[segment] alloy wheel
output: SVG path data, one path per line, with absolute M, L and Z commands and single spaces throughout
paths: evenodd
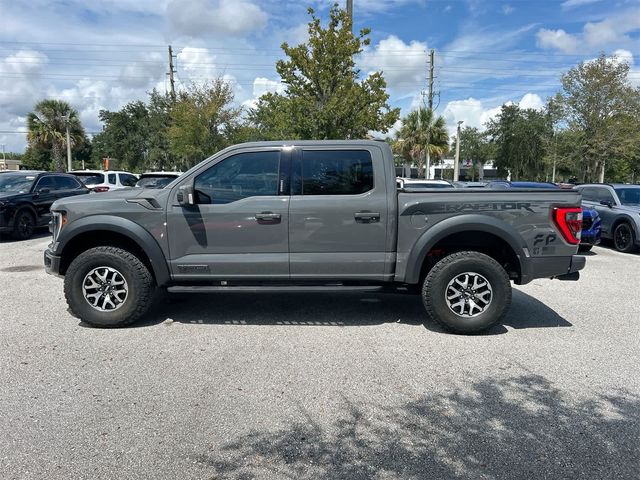
M 83 296 L 90 306 L 97 310 L 104 312 L 112 311 L 116 310 L 122 306 L 126 300 L 128 295 L 128 285 L 123 275 L 113 267 L 102 266 L 93 269 L 85 276 L 82 284 Z
M 466 272 L 456 276 L 449 282 L 445 291 L 445 296 L 446 302 L 450 310 L 458 316 L 470 318 L 475 317 L 483 313 L 488 308 L 492 301 L 493 296 L 493 292 L 490 282 L 482 275 L 475 272 Z
M 628 225 L 622 224 L 616 228 L 614 237 L 614 241 L 616 249 L 621 250 L 626 250 L 632 240 L 632 233 Z

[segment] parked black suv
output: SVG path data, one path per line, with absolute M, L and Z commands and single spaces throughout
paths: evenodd
M 16 171 L 14 172 L 4 172 L 0 177 L 0 233 L 12 233 L 15 238 L 23 240 L 31 237 L 37 227 L 45 226 L 49 223 L 51 216 L 49 211 L 53 202 L 61 198 L 89 193 L 88 189 L 73 175 L 35 171 Z

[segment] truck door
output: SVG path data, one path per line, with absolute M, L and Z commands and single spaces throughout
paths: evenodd
M 193 182 L 195 206 L 180 206 L 176 200 L 177 187 L 170 197 L 167 215 L 167 228 L 169 243 L 171 268 L 175 279 L 191 280 L 198 279 L 289 278 L 288 251 L 288 220 L 289 202 L 287 165 L 289 153 L 281 154 L 279 149 L 259 150 L 231 154 L 184 181 Z
M 387 195 L 382 154 L 378 149 L 362 147 L 340 147 L 332 149 L 326 148 L 298 147 L 292 155 L 292 192 L 289 215 L 290 271 L 292 279 L 326 279 L 383 280 L 385 261 L 385 246 L 388 223 Z

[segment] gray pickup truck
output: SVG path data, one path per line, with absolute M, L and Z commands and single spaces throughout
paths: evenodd
M 420 294 L 429 316 L 454 332 L 475 333 L 498 323 L 511 305 L 511 281 L 522 285 L 536 278 L 578 279 L 586 258 L 576 255 L 580 238 L 581 221 L 580 194 L 574 190 L 524 190 L 414 189 L 396 183 L 393 154 L 386 143 L 377 141 L 294 141 L 249 143 L 229 147 L 202 162 L 160 190 L 137 189 L 58 200 L 52 207 L 52 241 L 43 257 L 48 273 L 64 276 L 64 291 L 71 310 L 82 320 L 94 326 L 110 327 L 127 325 L 141 317 L 148 308 L 158 287 L 173 292 L 255 291 L 325 291 L 329 289 L 387 289 Z

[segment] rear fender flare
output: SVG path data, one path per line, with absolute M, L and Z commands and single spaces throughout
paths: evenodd
M 519 262 L 522 278 L 528 276 L 528 255 L 521 236 L 513 227 L 498 219 L 485 215 L 470 214 L 447 218 L 428 229 L 416 242 L 408 255 L 405 283 L 419 283 L 422 266 L 428 253 L 439 241 L 452 234 L 468 231 L 480 231 L 492 234 L 506 241 L 514 252 Z

